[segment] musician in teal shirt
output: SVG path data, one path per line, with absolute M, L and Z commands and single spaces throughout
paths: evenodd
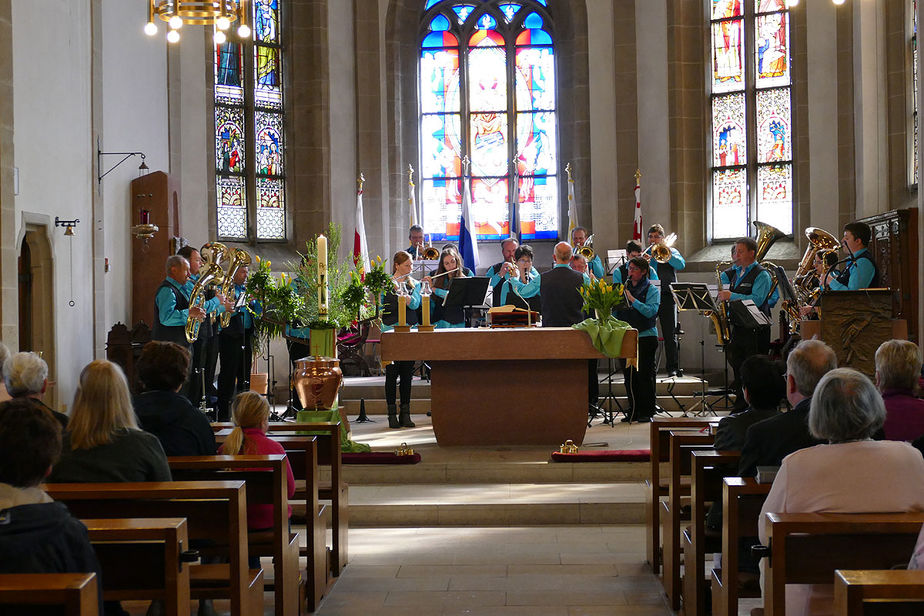
M 647 279 L 650 268 L 648 261 L 640 256 L 636 256 L 627 263 L 627 278 L 624 291 L 627 304 L 617 311 L 617 318 L 627 322 L 639 331 L 638 348 L 638 364 L 637 368 L 626 365 L 625 360 L 621 360 L 631 409 L 623 421 L 650 422 L 655 412 L 656 400 L 656 353 L 658 345 L 657 318 L 660 306 L 661 292 Z
M 577 226 L 571 231 L 572 246 L 574 251 L 583 246 L 587 243 L 589 239 L 587 231 L 584 227 Z M 589 268 L 595 278 L 599 279 L 605 276 L 605 269 L 599 254 L 595 254 L 593 259 L 588 262 Z
M 828 288 L 835 291 L 846 290 L 855 290 L 867 288 L 874 288 L 879 286 L 879 279 L 878 270 L 872 256 L 867 249 L 871 239 L 871 228 L 861 221 L 845 224 L 842 243 L 847 249 L 851 257 L 843 271 L 833 279 L 829 276 L 828 283 Z
M 405 313 L 408 325 L 416 325 L 416 310 L 421 304 L 421 284 L 412 278 L 413 260 L 407 251 L 398 251 L 393 258 L 393 286 L 383 297 L 383 313 L 381 329 L 382 333 L 391 331 L 399 320 L 399 291 L 407 293 L 410 285 L 410 290 Z M 385 398 L 388 412 L 389 428 L 394 429 L 406 427 L 416 427 L 410 416 L 411 388 L 413 376 L 414 360 L 389 362 L 385 366 Z M 400 380 L 400 418 L 396 402 Z

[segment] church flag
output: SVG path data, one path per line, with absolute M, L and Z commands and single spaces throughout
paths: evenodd
M 408 167 L 409 173 L 408 187 L 409 191 L 408 203 L 409 201 L 410 219 L 410 226 L 417 226 L 421 225 L 420 218 L 416 201 L 416 196 L 415 185 L 413 179 L 414 169 L 409 163 Z
M 636 183 L 634 191 L 636 203 L 635 208 L 634 223 L 633 240 L 637 241 L 642 240 L 642 218 L 640 192 L 640 182 L 641 172 L 637 169 L 636 174 L 635 172 Z
M 574 190 L 574 182 L 571 173 L 571 163 L 569 162 L 565 168 L 568 178 L 568 216 L 569 220 L 568 231 L 568 237 L 571 237 L 573 229 L 579 225 L 576 206 Z
M 464 265 L 475 273 L 477 268 L 480 264 L 474 222 L 471 213 L 468 169 L 469 161 L 467 155 L 463 160 L 463 191 L 460 224 L 459 251 L 463 259 Z
M 361 172 L 358 182 L 355 228 L 354 235 L 354 243 L 352 252 L 354 263 L 362 272 L 366 272 L 369 262 L 368 247 L 364 225 L 363 202 L 362 198 L 364 177 Z

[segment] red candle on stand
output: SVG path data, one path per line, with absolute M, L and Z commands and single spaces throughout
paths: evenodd
M 142 209 L 140 213 L 140 224 L 150 224 L 150 210 Z

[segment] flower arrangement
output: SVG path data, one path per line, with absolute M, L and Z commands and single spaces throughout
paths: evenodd
M 262 342 L 285 334 L 286 325 L 296 320 L 303 302 L 291 285 L 291 279 L 283 272 L 279 278 L 273 276 L 271 270 L 271 261 L 255 256 L 256 267 L 248 277 L 246 287 L 249 297 L 256 301 L 256 307 L 248 307 L 254 321 L 254 335 Z
M 329 294 L 329 302 L 326 316 L 321 316 L 319 297 L 318 270 L 318 241 L 316 237 L 307 240 L 305 252 L 301 253 L 299 262 L 290 265 L 304 288 L 302 308 L 298 318 L 312 329 L 338 329 L 346 326 L 355 320 L 355 313 L 352 308 L 345 300 L 345 292 L 350 285 L 354 267 L 351 259 L 340 263 L 335 257 L 328 260 L 327 275 Z M 342 234 L 340 225 L 330 222 L 326 234 L 328 255 L 338 255 Z
M 623 284 L 610 284 L 604 278 L 593 282 L 585 284 L 579 289 L 581 296 L 584 301 L 583 310 L 588 313 L 594 312 L 598 320 L 609 320 L 613 319 L 612 313 L 614 309 L 625 304 L 624 289 Z

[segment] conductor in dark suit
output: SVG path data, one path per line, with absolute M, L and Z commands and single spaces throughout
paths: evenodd
M 793 407 L 790 411 L 754 424 L 747 430 L 739 464 L 739 475 L 743 477 L 755 477 L 758 466 L 780 466 L 784 457 L 797 450 L 816 445 L 822 442 L 811 435 L 808 426 L 808 416 L 812 396 L 818 383 L 825 374 L 837 367 L 836 355 L 829 346 L 819 340 L 805 340 L 798 344 L 790 353 L 787 360 L 786 392 L 788 400 Z

